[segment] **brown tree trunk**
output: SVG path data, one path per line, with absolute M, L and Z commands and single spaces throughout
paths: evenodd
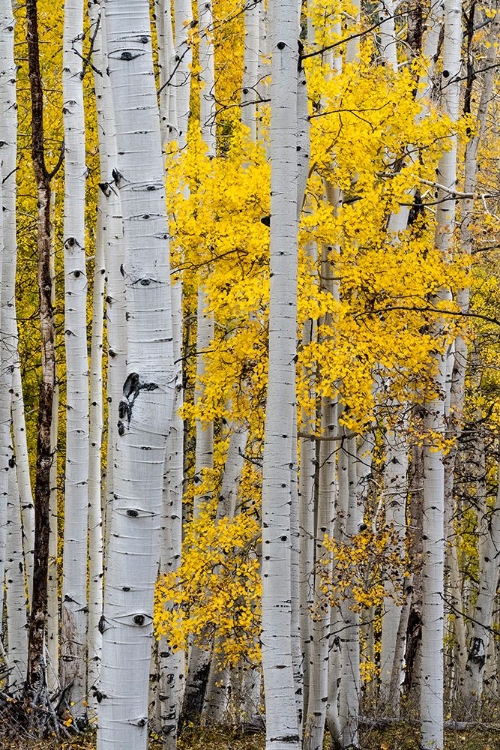
M 50 432 L 52 417 L 52 406 L 55 382 L 55 352 L 54 348 L 55 332 L 51 294 L 52 284 L 50 270 L 51 235 L 50 212 L 50 182 L 52 175 L 47 172 L 44 156 L 43 97 L 40 63 L 37 14 L 37 0 L 27 0 L 27 41 L 32 113 L 32 156 L 38 196 L 38 276 L 40 307 L 40 320 L 42 343 L 42 373 L 39 396 L 37 431 L 37 450 L 35 496 L 35 541 L 32 603 L 29 627 L 29 645 L 27 679 L 27 693 L 32 696 L 36 694 L 39 702 L 43 703 L 46 696 L 45 664 L 43 655 L 47 608 L 47 584 L 49 541 L 49 525 L 50 471 L 52 460 Z

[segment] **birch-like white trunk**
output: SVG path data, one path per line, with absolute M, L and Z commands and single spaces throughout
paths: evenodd
M 114 476 L 114 494 L 102 626 L 103 635 L 98 742 L 98 750 L 145 750 L 148 740 L 148 693 L 151 650 L 153 597 L 159 562 L 165 447 L 173 411 L 175 382 L 173 358 L 168 234 L 165 200 L 163 157 L 153 65 L 149 5 L 146 0 L 107 0 L 106 21 L 109 72 L 116 124 L 117 158 L 114 176 L 121 197 L 126 252 L 123 273 L 126 287 L 127 329 L 127 376 L 122 387 L 122 400 L 111 410 L 110 421 L 116 420 L 120 453 Z
M 379 38 L 380 58 L 396 72 L 398 67 L 397 54 L 397 39 L 395 27 L 395 9 L 398 5 L 392 0 L 382 0 L 379 4 L 379 17 L 380 21 L 379 34 Z
M 92 305 L 92 323 L 90 368 L 89 487 L 88 539 L 89 543 L 89 582 L 87 680 L 88 704 L 93 715 L 97 715 L 97 704 L 95 700 L 95 691 L 99 677 L 102 642 L 102 637 L 98 625 L 102 614 L 103 576 L 103 530 L 101 502 L 102 498 L 102 489 L 101 485 L 102 469 L 101 457 L 103 425 L 103 394 L 102 371 L 104 299 L 105 281 L 104 254 L 103 209 L 105 197 L 100 190 L 98 198 L 100 206 L 95 251 L 93 300 Z
M 193 20 L 192 6 L 190 0 L 175 0 L 174 5 L 175 49 L 175 56 L 172 62 L 172 78 L 171 87 L 175 89 L 175 130 L 172 134 L 177 140 L 179 149 L 185 148 L 187 140 L 187 133 L 190 109 L 191 74 L 190 69 L 192 62 L 192 52 L 188 37 L 189 28 Z
M 17 141 L 16 68 L 14 60 L 14 17 L 10 0 L 1 0 L 0 5 L 0 191 L 2 209 L 0 223 L 1 306 L 0 327 L 2 333 L 0 341 L 0 589 L 0 613 L 3 613 L 4 591 L 4 578 L 6 558 L 6 533 L 9 461 L 12 457 L 11 438 L 11 401 L 12 375 L 17 358 L 17 330 L 15 301 L 16 245 L 16 163 Z
M 58 507 L 58 481 L 57 466 L 58 444 L 59 410 L 59 385 L 56 381 L 53 397 L 52 414 L 50 437 L 53 459 L 50 471 L 49 524 L 49 551 L 47 585 L 47 650 L 48 656 L 47 673 L 48 687 L 51 694 L 55 694 L 60 687 L 59 676 L 59 641 L 60 605 L 58 573 L 58 520 L 59 516 Z M 53 288 L 55 292 L 55 282 Z
M 78 719 L 85 716 L 87 635 L 87 553 L 89 446 L 89 393 L 86 318 L 87 282 L 85 248 L 85 189 L 86 175 L 85 152 L 85 132 L 82 76 L 83 6 L 82 0 L 68 0 L 65 7 L 63 50 L 63 81 L 65 148 L 64 257 L 65 289 L 65 332 L 67 385 L 64 542 L 63 551 L 63 580 L 61 614 L 61 683 L 67 690 L 73 716 Z
M 106 233 L 105 229 L 107 200 L 102 190 L 99 190 L 97 224 L 94 264 L 94 280 L 92 304 L 92 324 L 90 358 L 89 458 L 88 512 L 89 574 L 88 632 L 87 647 L 87 687 L 89 712 L 91 720 L 97 716 L 98 707 L 96 693 L 99 678 L 102 644 L 102 635 L 99 629 L 99 622 L 102 614 L 103 570 L 102 460 L 103 418 L 103 380 L 102 375 L 103 353 L 104 301 L 106 280 L 105 257 Z M 94 64 L 97 71 L 104 72 L 103 37 L 99 4 L 91 2 L 88 7 L 90 24 L 94 36 Z M 106 181 L 107 159 L 100 154 L 100 171 L 101 183 Z M 102 84 L 96 79 L 104 77 L 94 71 L 94 84 L 97 95 L 102 94 Z M 104 145 L 101 138 L 101 151 Z M 97 125 L 105 126 L 102 122 Z
M 491 636 L 493 605 L 498 583 L 498 554 L 500 542 L 498 518 L 500 510 L 500 499 L 497 493 L 496 502 L 490 512 L 483 503 L 478 506 L 479 552 L 479 591 L 473 615 L 470 621 L 470 638 L 462 696 L 464 703 L 476 710 L 480 702 L 483 688 L 484 668 Z M 498 55 L 498 37 L 500 33 L 500 11 L 497 10 L 488 34 L 488 42 L 484 60 L 481 67 L 485 69 L 483 85 L 477 111 L 477 129 L 467 144 L 465 154 L 464 192 L 471 196 L 462 202 L 461 243 L 463 252 L 471 253 L 473 240 L 472 224 L 474 216 L 474 200 L 473 195 L 477 184 L 478 160 L 478 149 L 487 124 L 487 118 L 492 98 L 495 73 L 495 65 Z M 467 347 L 465 342 L 460 336 L 456 341 L 454 389 L 457 393 L 455 399 L 463 404 L 467 358 Z M 464 289 L 459 296 L 459 302 L 463 311 L 468 313 L 470 290 Z
M 200 40 L 199 46 L 200 86 L 200 126 L 202 139 L 207 149 L 207 154 L 211 157 L 215 157 L 215 89 L 213 45 L 211 38 L 212 17 L 211 4 L 208 0 L 198 0 L 198 20 Z M 209 300 L 200 279 L 198 292 L 196 349 L 197 349 L 195 394 L 195 404 L 199 405 L 203 401 L 206 360 L 214 338 L 214 319 L 213 312 L 209 310 Z M 207 643 L 207 648 L 201 648 L 195 644 L 190 647 L 184 709 L 189 714 L 202 710 L 203 699 L 210 668 L 211 643 Z M 214 421 L 205 421 L 198 416 L 196 420 L 195 481 L 199 484 L 203 483 L 205 471 L 213 468 L 214 436 Z M 205 492 L 194 497 L 194 518 L 198 517 L 210 495 Z
M 28 600 L 31 600 L 33 577 L 34 533 L 34 510 L 29 461 L 26 431 L 25 413 L 19 356 L 17 356 L 14 366 L 12 389 L 12 415 L 14 448 L 21 505 L 23 533 L 23 543 L 28 591 Z
M 49 692 L 54 695 L 60 689 L 59 672 L 59 642 L 60 608 L 58 562 L 58 545 L 59 541 L 58 520 L 59 516 L 58 499 L 58 447 L 59 425 L 59 384 L 57 378 L 57 361 L 55 361 L 56 373 L 52 405 L 52 415 L 50 431 L 50 443 L 53 459 L 50 467 L 49 478 L 50 489 L 49 496 L 49 540 L 48 544 L 49 552 L 47 568 L 47 632 L 46 637 L 48 658 L 47 663 L 47 680 Z M 51 290 L 51 304 L 54 309 L 56 298 L 55 260 L 54 241 L 52 236 L 51 241 L 50 268 Z M 51 192 L 52 211 L 55 204 L 55 193 Z
M 291 462 L 296 402 L 295 381 L 297 272 L 297 90 L 298 18 L 296 2 L 287 0 L 273 8 L 271 43 L 272 59 L 270 152 L 271 158 L 271 282 L 269 328 L 269 374 L 265 430 L 262 510 L 263 534 L 262 574 L 263 578 L 262 649 L 266 712 L 266 750 L 287 750 L 299 747 L 299 723 L 297 714 L 292 656 L 291 610 L 292 586 L 290 566 L 291 558 Z
M 108 354 L 107 385 L 108 414 L 116 409 L 122 395 L 122 386 L 126 376 L 126 337 L 125 284 L 122 270 L 125 259 L 124 249 L 122 212 L 120 196 L 113 173 L 117 158 L 116 130 L 109 78 L 107 74 L 107 46 L 106 19 L 103 6 L 99 16 L 99 26 L 94 45 L 94 63 L 96 68 L 105 74 L 94 76 L 96 96 L 101 188 L 105 201 L 99 203 L 102 220 L 100 226 L 103 235 L 106 276 L 106 310 Z M 111 533 L 111 511 L 114 494 L 114 469 L 120 459 L 117 430 L 117 420 L 108 419 L 106 474 L 106 490 L 102 516 L 104 532 L 104 558 Z M 93 23 L 97 24 L 99 2 L 94 2 L 90 10 Z
M 464 682 L 463 695 L 465 703 L 474 715 L 480 705 L 483 689 L 483 681 L 490 640 L 492 636 L 493 613 L 499 578 L 499 569 L 498 562 L 500 551 L 500 489 L 491 510 L 487 508 L 485 495 L 479 498 L 478 516 L 479 548 L 479 589 L 477 598 L 470 622 L 470 636 Z M 483 462 L 482 468 L 486 474 L 486 468 Z
M 357 748 L 359 744 L 360 661 L 360 622 L 359 613 L 353 609 L 353 597 L 347 589 L 341 605 L 342 622 L 341 645 L 341 663 L 339 705 L 339 717 L 342 747 L 350 747 Z M 339 525 L 342 532 L 341 539 L 348 542 L 358 532 L 363 516 L 363 507 L 367 473 L 370 459 L 363 457 L 363 449 L 357 450 L 355 437 L 349 437 L 346 443 L 346 455 L 344 459 L 344 471 L 347 462 L 347 497 L 343 497 L 341 511 L 344 516 L 344 522 Z M 339 482 L 339 500 L 341 495 Z M 343 492 L 345 492 L 345 478 Z
M 262 2 L 251 2 L 245 6 L 245 33 L 243 81 L 241 101 L 241 115 L 242 123 L 249 129 L 251 141 L 256 141 L 257 135 L 257 104 L 259 97 L 258 89 L 259 65 L 259 21 Z
M 385 518 L 386 524 L 393 527 L 397 542 L 396 552 L 402 557 L 404 553 L 404 546 L 406 534 L 406 510 L 407 488 L 408 458 L 408 447 L 405 434 L 401 431 L 395 431 L 391 429 L 386 432 L 386 460 L 384 472 Z M 394 710 L 393 695 L 390 702 L 392 678 L 395 667 L 396 653 L 398 649 L 398 633 L 400 625 L 403 606 L 395 601 L 394 586 L 390 580 L 385 587 L 387 595 L 384 599 L 383 611 L 380 668 L 380 692 L 382 704 L 386 706 L 386 710 L 390 712 Z M 401 676 L 403 666 L 402 660 L 399 665 L 399 672 Z
M 182 503 L 184 483 L 184 424 L 179 412 L 183 402 L 182 346 L 183 326 L 182 295 L 182 281 L 180 275 L 172 278 L 172 319 L 174 362 L 177 372 L 177 381 L 173 420 L 167 443 L 164 477 L 164 497 L 160 573 L 175 572 L 181 563 L 182 529 Z M 173 10 L 171 3 L 166 0 L 159 0 L 156 5 L 157 31 L 160 42 L 159 58 L 160 70 L 160 115 L 163 145 L 178 136 L 180 148 L 185 145 L 188 125 L 190 88 L 191 80 L 189 66 L 191 51 L 187 44 L 187 26 L 182 25 L 190 17 L 191 5 L 182 1 L 176 3 L 176 40 L 174 36 L 172 20 Z M 160 673 L 159 698 L 161 730 L 164 750 L 172 750 L 176 747 L 179 718 L 185 687 L 185 654 L 182 650 L 173 654 L 164 636 L 159 642 L 158 657 Z M 185 76 L 181 92 L 177 86 L 181 76 Z M 178 51 L 182 50 L 182 55 L 176 60 L 176 43 Z M 178 95 L 181 112 L 177 110 Z
M 228 721 L 229 715 L 231 692 L 231 670 L 223 664 L 221 656 L 223 652 L 223 640 L 220 636 L 215 642 L 206 687 L 201 717 L 204 724 L 215 726 Z M 216 515 L 216 521 L 225 518 L 233 518 L 236 511 L 236 503 L 244 460 L 244 452 L 248 436 L 247 429 L 240 429 L 231 431 Z
M 317 571 L 314 581 L 314 604 L 312 620 L 310 627 L 311 634 L 310 655 L 309 696 L 307 707 L 307 722 L 305 730 L 305 747 L 311 750 L 320 750 L 323 746 L 328 696 L 328 679 L 331 609 L 323 588 L 323 580 Z M 319 457 L 319 476 L 317 498 L 315 542 L 315 564 L 317 565 L 326 554 L 323 544 L 325 535 L 332 537 L 336 494 L 336 452 L 332 449 L 333 443 L 327 439 L 336 435 L 338 431 L 337 409 L 331 399 L 326 398 L 322 399 L 322 435 L 324 439 L 320 444 Z M 331 561 L 327 566 L 327 570 L 331 570 Z
M 9 677 L 9 690 L 12 695 L 19 695 L 23 688 L 26 675 L 28 650 L 27 607 L 25 572 L 22 538 L 22 527 L 20 498 L 18 488 L 16 467 L 12 455 L 12 464 L 8 472 L 7 522 L 6 549 L 6 568 L 5 572 L 7 641 L 8 645 L 7 660 L 7 665 L 11 670 Z
M 424 447 L 424 483 L 423 506 L 423 571 L 422 641 L 421 645 L 422 665 L 420 706 L 421 710 L 422 750 L 435 750 L 443 747 L 443 698 L 444 680 L 443 647 L 444 625 L 444 558 L 445 554 L 444 459 L 442 446 L 433 446 L 433 437 L 427 437 Z M 444 109 L 452 121 L 457 121 L 459 108 L 461 51 L 461 0 L 445 0 L 445 27 L 443 47 L 443 67 L 441 78 L 444 100 Z M 436 245 L 446 257 L 451 248 L 455 223 L 455 200 L 453 195 L 457 182 L 457 136 L 451 136 L 451 150 L 444 153 L 439 162 L 440 183 L 447 189 L 438 194 L 443 201 L 437 208 Z M 435 387 L 436 396 L 426 404 L 425 429 L 443 438 L 445 431 L 446 373 L 446 355 L 436 354 L 435 361 L 437 372 Z M 445 289 L 438 294 L 440 299 L 448 297 Z M 435 332 L 439 337 L 440 327 L 437 323 Z

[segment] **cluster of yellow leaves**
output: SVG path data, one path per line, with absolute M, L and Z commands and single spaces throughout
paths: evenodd
M 390 596 L 398 601 L 401 597 L 407 562 L 401 554 L 399 537 L 391 526 L 377 531 L 366 530 L 341 543 L 330 537 L 325 537 L 324 546 L 333 558 L 333 573 L 330 573 L 330 561 L 325 557 L 319 562 L 318 571 L 322 578 L 322 590 L 334 606 L 345 599 L 352 600 L 352 610 L 360 612 L 367 608 L 381 606 L 385 597 Z
M 183 544 L 182 566 L 175 572 L 167 574 L 157 584 L 154 622 L 157 636 L 165 635 L 174 651 L 186 648 L 188 636 L 192 634 L 196 643 L 203 648 L 214 639 L 214 649 L 222 654 L 226 664 L 235 665 L 243 658 L 258 663 L 259 647 L 256 638 L 259 634 L 261 585 L 256 550 L 261 529 L 255 517 L 242 513 L 233 519 L 225 518 L 215 521 L 209 509 L 204 509 L 200 516 L 188 525 Z
M 309 199 L 301 224 L 301 242 L 329 248 L 330 275 L 335 278 L 336 294 L 329 293 L 311 259 L 304 252 L 299 287 L 299 319 L 301 324 L 312 318 L 318 320 L 318 337 L 299 353 L 305 379 L 298 382 L 302 405 L 307 407 L 311 376 L 318 394 L 341 398 L 346 407 L 342 418 L 352 429 L 361 430 L 375 407 L 374 372 L 391 380 L 392 393 L 401 402 L 423 397 L 424 390 L 432 390 L 434 372 L 432 361 L 436 349 L 443 351 L 459 329 L 456 302 L 439 303 L 446 322 L 438 342 L 430 327 L 437 314 L 427 300 L 441 288 L 450 288 L 454 295 L 468 284 L 468 258 L 461 256 L 454 260 L 444 257 L 434 246 L 435 223 L 430 212 L 414 206 L 410 227 L 396 237 L 387 232 L 389 217 L 412 205 L 416 194 L 425 203 L 422 179 L 432 183 L 440 155 L 449 145 L 450 137 L 456 130 L 464 138 L 466 122 L 453 127 L 447 119 L 431 109 L 426 118 L 419 117 L 423 104 L 412 95 L 418 66 L 395 73 L 388 68 L 372 65 L 370 45 L 365 46 L 360 64 L 346 66 L 342 73 L 328 75 L 318 57 L 307 60 L 309 91 L 313 104 L 311 136 L 311 160 L 316 173 L 309 183 Z M 325 196 L 324 182 L 344 190 L 344 204 L 340 209 L 329 204 Z

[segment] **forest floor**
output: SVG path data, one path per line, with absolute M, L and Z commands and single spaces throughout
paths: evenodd
M 179 750 L 264 750 L 265 739 L 262 734 L 245 735 L 231 730 L 203 730 L 193 727 L 183 733 L 179 741 Z M 390 728 L 362 730 L 361 745 L 362 750 L 419 750 L 419 737 L 418 728 L 412 725 L 402 724 Z M 24 733 L 22 737 L 7 738 L 2 736 L 2 727 L 0 727 L 0 750 L 95 750 L 95 732 L 87 732 L 61 740 L 34 740 Z M 465 731 L 447 730 L 444 750 L 500 750 L 500 727 L 489 728 L 482 723 Z M 149 750 L 161 750 L 161 743 L 153 738 L 149 745 Z M 330 747 L 329 738 L 325 742 L 325 749 Z

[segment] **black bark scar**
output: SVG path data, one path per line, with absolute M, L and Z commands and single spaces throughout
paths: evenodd
M 123 426 L 123 420 L 127 420 L 127 425 L 130 425 L 132 414 L 132 410 L 136 399 L 141 391 L 152 391 L 158 388 L 157 384 L 151 382 L 149 383 L 141 382 L 138 374 L 134 372 L 128 375 L 123 386 L 123 392 L 124 400 L 120 401 L 118 409 L 120 421 L 118 424 L 122 427 L 121 435 L 124 431 Z

